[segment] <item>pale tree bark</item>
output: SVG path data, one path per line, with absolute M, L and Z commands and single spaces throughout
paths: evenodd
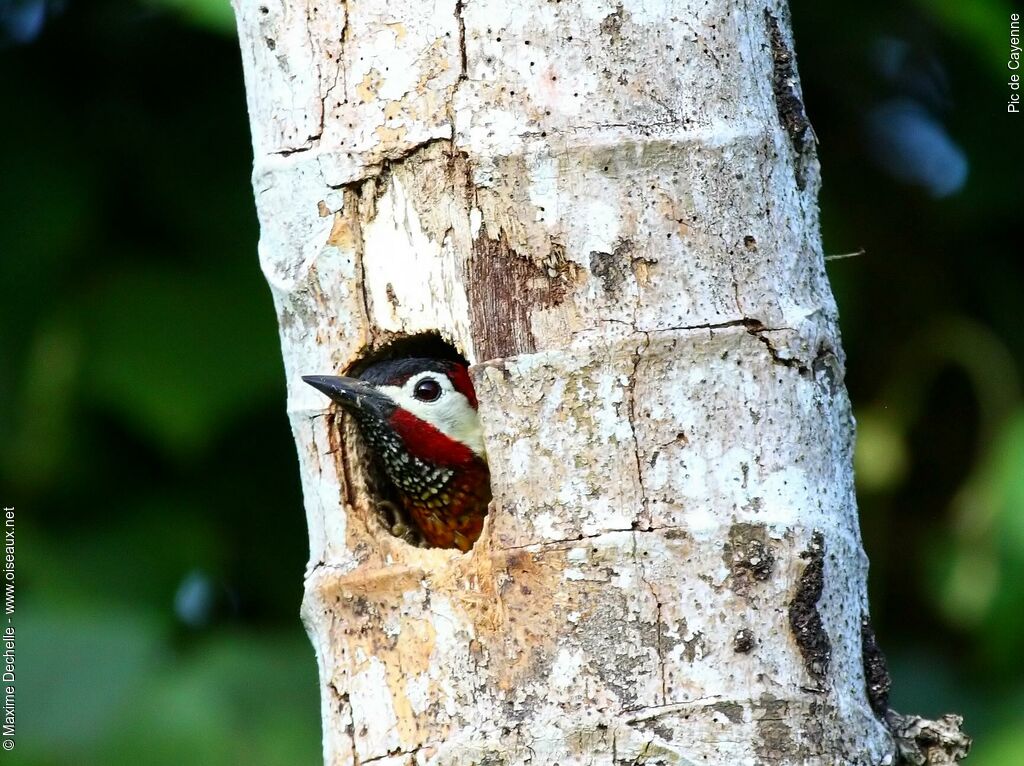
M 824 271 L 817 217 L 818 167 L 797 84 L 785 6 L 721 0 L 642 2 L 299 0 L 237 0 L 253 136 L 261 261 L 278 307 L 293 430 L 298 446 L 312 551 L 302 612 L 321 668 L 325 760 L 330 764 L 891 763 L 896 747 L 883 717 L 888 680 L 871 632 L 851 470 L 852 425 L 833 298 Z M 437 329 L 473 362 L 495 497 L 482 537 L 470 553 L 409 546 L 381 522 L 351 427 L 339 436 L 336 418 L 299 375 L 337 372 L 393 339 Z

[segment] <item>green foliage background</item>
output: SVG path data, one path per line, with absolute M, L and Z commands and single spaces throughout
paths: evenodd
M 295 456 L 284 412 L 284 390 L 273 309 L 255 254 L 257 231 L 249 181 L 251 154 L 237 45 L 226 0 L 68 3 L 48 19 L 37 40 L 0 49 L 0 91 L 7 104 L 0 135 L 0 501 L 18 506 L 18 762 L 29 764 L 311 764 L 319 762 L 319 715 L 314 658 L 297 619 L 306 546 Z M 1024 763 L 1024 678 L 1019 661 L 1024 623 L 1024 409 L 1021 399 L 1020 159 L 1005 110 L 1008 5 L 994 0 L 872 0 L 847 7 L 793 0 L 793 16 L 806 102 L 819 139 L 825 182 L 821 200 L 826 253 L 867 249 L 865 256 L 830 263 L 848 355 L 848 382 L 860 425 L 857 467 L 876 628 L 892 668 L 894 708 L 926 714 L 961 711 L 978 743 L 970 762 L 982 766 Z M 886 88 L 869 65 L 872 42 L 887 37 L 903 38 L 940 62 L 950 99 L 941 119 L 969 162 L 963 190 L 940 201 L 872 166 L 861 124 Z

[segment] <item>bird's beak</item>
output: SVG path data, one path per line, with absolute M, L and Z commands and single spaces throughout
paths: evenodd
M 371 386 L 356 378 L 335 376 L 303 376 L 302 380 L 328 396 L 335 402 L 351 412 L 368 414 L 382 420 L 387 420 L 396 405 L 389 397 L 381 393 Z

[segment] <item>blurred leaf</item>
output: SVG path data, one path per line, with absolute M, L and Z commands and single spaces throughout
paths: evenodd
M 30 693 L 18 694 L 20 720 L 18 748 L 22 764 L 74 763 L 89 766 L 136 764 L 176 766 L 180 764 L 274 766 L 317 763 L 321 761 L 316 666 L 311 646 L 300 637 L 223 635 L 176 659 L 169 653 L 154 622 L 142 612 L 104 608 L 93 612 L 19 608 L 19 685 Z
M 974 735 L 978 730 L 974 719 L 983 700 L 979 700 L 957 675 L 958 665 L 945 661 L 942 656 L 930 652 L 919 645 L 911 651 L 890 651 L 887 657 L 892 683 L 890 702 L 892 709 L 902 712 L 911 712 L 929 718 L 936 718 L 946 713 L 956 712 L 965 716 L 965 729 Z
M 172 452 L 180 455 L 191 454 L 205 446 L 232 419 L 260 402 L 268 400 L 281 386 L 279 353 L 275 338 L 266 331 L 273 326 L 273 311 L 268 295 L 239 284 L 240 277 L 218 276 L 203 272 L 189 274 L 151 269 L 115 277 L 89 298 L 86 305 L 91 329 L 86 383 L 91 397 Z
M 1011 5 L 1000 0 L 916 0 L 918 6 L 945 27 L 950 37 L 969 41 L 974 47 L 976 52 L 986 65 L 1004 72 L 1008 52 L 1009 16 L 1013 9 Z
M 987 481 L 992 485 L 996 513 L 993 532 L 999 567 L 999 582 L 983 626 L 979 633 L 979 640 L 986 662 L 1004 672 L 1017 673 L 1024 644 L 1024 614 L 1021 591 L 1024 580 L 1024 408 L 1008 422 L 1004 433 L 994 446 L 993 461 Z
M 29 355 L 13 418 L 16 425 L 13 437 L 2 445 L 5 465 L 20 487 L 37 487 L 52 481 L 65 457 L 70 443 L 69 424 L 81 366 L 81 341 L 77 328 L 63 316 L 40 327 L 29 347 Z
M 1018 557 L 1024 560 L 1024 409 L 1020 409 L 1007 423 L 1005 439 L 997 446 L 996 463 L 994 470 L 994 480 L 1000 488 L 1002 504 L 1000 516 L 1000 532 L 1008 547 Z
M 55 139 L 44 149 L 32 147 L 11 153 L 4 161 L 4 183 L 0 185 L 0 205 L 4 215 L 4 225 L 0 227 L 0 281 L 4 295 L 19 303 L 35 301 L 35 309 L 40 308 L 39 298 L 53 296 L 48 292 L 68 268 L 82 257 L 84 245 L 95 230 L 97 221 L 95 184 L 89 177 L 89 160 L 75 155 L 72 149 L 56 140 L 57 136 L 47 133 L 42 140 Z M 23 125 L 8 140 L 21 145 Z M 44 121 L 59 116 L 40 102 L 39 109 L 46 109 Z M 7 98 L 16 98 L 22 94 L 8 94 Z
M 28 753 L 88 752 L 108 730 L 118 726 L 123 708 L 138 698 L 147 677 L 157 666 L 160 644 L 156 623 L 141 612 L 108 608 L 74 611 L 35 608 L 21 600 L 18 605 L 18 676 L 19 750 Z
M 1019 717 L 1020 707 L 1018 703 L 1017 710 L 1019 716 L 1015 719 L 1005 723 L 986 733 L 984 737 L 976 738 L 970 754 L 970 766 L 1011 766 L 1017 764 L 1024 764 L 1024 719 Z
M 907 457 L 905 439 L 893 419 L 878 407 L 870 407 L 856 412 L 857 430 L 856 448 L 854 460 L 856 480 L 859 488 L 876 492 L 890 489 L 903 480 L 907 466 Z
M 182 660 L 175 668 L 167 667 L 150 682 L 146 694 L 138 699 L 109 739 L 95 763 L 144 763 L 148 766 L 177 766 L 182 763 L 213 764 L 245 764 L 249 766 L 292 766 L 296 764 L 318 764 L 321 760 L 316 665 L 310 645 L 301 639 L 283 639 L 277 636 L 227 635 L 217 639 Z
M 19 540 L 33 550 L 33 556 L 20 563 L 19 577 L 29 586 L 25 596 L 48 603 L 87 608 L 96 602 L 97 594 L 103 594 L 104 601 L 132 608 L 148 605 L 164 626 L 174 623 L 173 596 L 183 576 L 194 568 L 216 571 L 222 570 L 225 548 L 209 517 L 209 510 L 189 498 L 168 494 L 147 498 L 111 501 L 108 513 L 116 522 L 94 523 L 84 535 L 78 531 L 37 539 L 38 532 L 29 527 L 19 530 Z
M 151 4 L 163 6 L 176 12 L 196 24 L 226 35 L 234 35 L 236 31 L 235 18 L 229 0 L 148 0 Z
M 1020 607 L 1020 588 L 1024 578 L 1024 418 L 1024 408 L 1019 408 L 992 440 L 986 453 L 954 499 L 952 539 L 934 538 L 930 553 L 930 577 L 940 585 L 936 592 L 944 616 L 954 625 L 977 631 L 986 664 L 1009 671 L 1016 667 L 1024 633 L 1024 611 Z

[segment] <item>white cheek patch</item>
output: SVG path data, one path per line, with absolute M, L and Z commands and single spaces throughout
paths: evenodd
M 485 457 L 482 433 L 477 412 L 462 393 L 454 389 L 449 379 L 443 374 L 424 372 L 411 377 L 403 387 L 391 386 L 379 386 L 378 390 L 392 398 L 396 404 L 422 420 L 430 424 L 450 438 L 464 444 L 480 457 Z M 432 402 L 419 401 L 412 394 L 418 381 L 428 377 L 438 382 L 442 390 L 440 397 Z

